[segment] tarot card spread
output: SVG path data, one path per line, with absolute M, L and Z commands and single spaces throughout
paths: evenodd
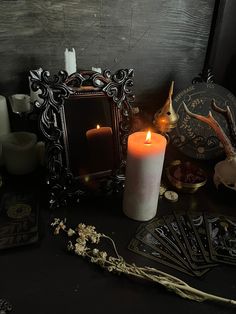
M 186 260 L 185 261 L 185 256 L 182 251 L 179 247 L 178 243 L 175 238 L 170 229 L 168 225 L 166 225 L 164 220 L 162 219 L 154 219 L 152 222 L 146 225 L 146 230 L 152 234 L 154 238 L 156 238 L 159 242 L 163 244 L 169 252 L 175 256 L 175 258 L 188 268 L 188 264 Z
M 236 218 L 206 214 L 207 213 L 175 212 L 173 214 L 154 219 L 147 223 L 140 225 L 129 245 L 130 250 L 157 262 L 165 265 L 174 269 L 193 276 L 201 276 L 219 263 L 236 264 Z
M 159 263 L 170 267 L 180 271 L 188 274 L 191 275 L 191 273 L 176 264 L 175 264 L 164 255 L 163 256 L 161 252 L 158 252 L 151 247 L 142 242 L 137 239 L 133 238 L 130 243 L 129 245 L 129 249 L 134 252 L 146 257 Z
M 180 230 L 180 234 L 182 235 L 187 252 L 188 260 L 191 265 L 194 269 L 205 269 L 213 266 L 204 254 L 204 252 L 202 248 L 202 245 L 198 236 L 195 229 L 193 227 L 188 215 L 183 213 L 174 213 L 175 218 Z
M 168 263 L 170 265 L 171 264 L 173 268 L 177 268 L 176 269 L 186 273 L 190 274 L 190 272 L 187 268 L 186 266 L 182 265 L 181 264 L 176 258 L 174 254 L 170 251 L 168 251 L 167 247 L 162 245 L 163 244 L 159 241 L 150 233 L 144 228 L 141 229 L 141 230 L 136 233 L 136 239 L 140 241 L 145 245 L 151 248 L 156 252 L 160 254 L 161 256 L 165 258 L 166 263 L 162 263 L 164 264 Z

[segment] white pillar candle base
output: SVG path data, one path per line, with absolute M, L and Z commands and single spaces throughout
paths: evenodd
M 166 139 L 161 135 L 154 133 L 152 135 L 152 139 L 150 143 L 145 143 L 146 132 L 137 132 L 130 135 L 128 139 L 128 150 L 127 157 L 126 176 L 123 203 L 123 211 L 128 217 L 138 221 L 147 221 L 156 216 L 158 202 L 160 185 L 166 145 Z
M 8 111 L 6 99 L 4 96 L 0 95 L 0 135 L 7 134 L 10 132 L 10 127 Z
M 139 221 L 146 221 L 150 220 L 156 216 L 157 210 L 159 194 L 160 183 L 162 171 L 163 160 L 164 156 L 158 156 L 161 158 L 157 158 L 157 156 L 149 156 L 141 161 L 133 156 L 129 156 L 127 161 L 127 165 L 125 187 L 123 203 L 123 210 L 126 216 L 132 219 Z

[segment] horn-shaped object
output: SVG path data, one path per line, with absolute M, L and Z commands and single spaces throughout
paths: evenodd
M 233 114 L 230 107 L 227 105 L 225 109 L 220 108 L 216 103 L 216 102 L 213 98 L 211 106 L 214 111 L 219 113 L 225 118 L 228 125 L 228 126 L 230 133 L 232 142 L 233 140 L 233 144 L 235 147 L 236 143 L 236 124 L 234 119 Z
M 226 156 L 226 159 L 217 163 L 214 169 L 215 171 L 213 180 L 217 188 L 221 184 L 225 185 L 226 187 L 236 191 L 236 152 L 229 139 L 219 124 L 212 115 L 211 111 L 209 111 L 208 116 L 204 116 L 197 114 L 191 112 L 187 107 L 185 103 L 183 103 L 184 108 L 187 114 L 191 117 L 201 121 L 209 125 L 215 132 L 217 136 L 221 142 L 224 148 Z
M 183 103 L 184 108 L 188 115 L 209 125 L 215 132 L 218 138 L 221 142 L 223 146 L 227 157 L 230 158 L 230 157 L 235 155 L 235 151 L 229 139 L 219 124 L 214 118 L 212 115 L 211 111 L 209 111 L 208 116 L 205 116 L 193 113 L 189 110 L 184 102 Z

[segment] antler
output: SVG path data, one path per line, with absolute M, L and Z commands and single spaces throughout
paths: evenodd
M 236 142 L 236 126 L 232 112 L 229 106 L 225 106 L 227 107 L 225 109 L 221 108 L 217 105 L 215 100 L 213 99 L 212 98 L 212 103 L 211 105 L 213 110 L 221 114 L 226 119 L 229 129 L 231 136 L 233 140 L 233 144 L 235 144 Z
M 234 149 L 229 139 L 223 130 L 218 123 L 214 118 L 212 115 L 211 111 L 209 111 L 208 116 L 204 116 L 197 114 L 193 113 L 189 110 L 184 102 L 183 103 L 184 108 L 188 115 L 196 119 L 206 123 L 214 130 L 217 136 L 221 142 L 224 147 L 224 148 L 227 158 L 232 158 L 236 154 Z

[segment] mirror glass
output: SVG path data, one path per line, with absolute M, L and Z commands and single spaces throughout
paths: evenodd
M 90 97 L 82 96 L 73 96 L 73 95 L 66 99 L 63 107 L 64 131 L 64 137 L 66 148 L 66 154 L 67 164 L 75 177 L 80 177 L 93 174 L 99 175 L 101 176 L 109 174 L 115 166 L 116 162 L 116 158 L 115 139 L 113 135 L 115 131 L 113 127 L 111 109 L 112 111 L 112 105 L 109 99 L 104 94 Z

